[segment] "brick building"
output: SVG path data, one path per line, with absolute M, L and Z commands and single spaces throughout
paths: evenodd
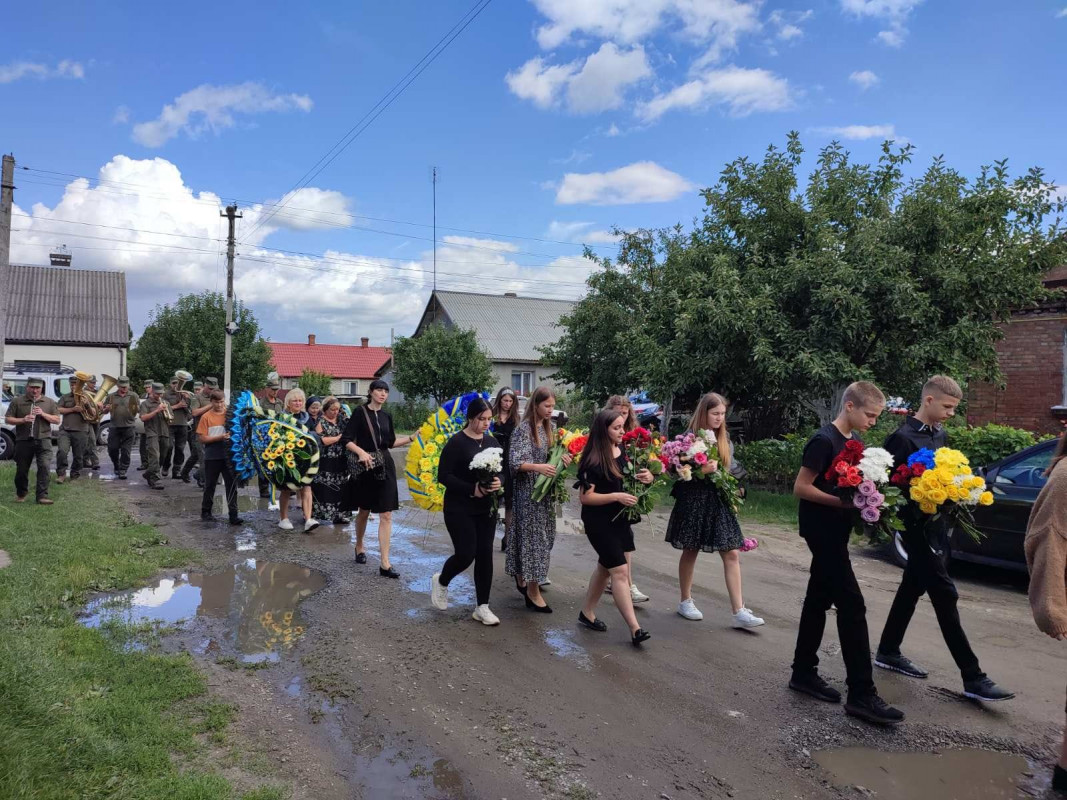
M 967 419 L 970 424 L 981 425 L 991 422 L 1022 428 L 1036 432 L 1060 433 L 1067 418 L 1067 265 L 1053 271 L 1044 282 L 1047 288 L 1058 290 L 1058 297 L 1037 307 L 1016 312 L 1008 323 L 1002 326 L 1005 336 L 997 345 L 1000 367 L 1004 377 L 1004 388 L 988 384 L 973 384 L 968 398 Z

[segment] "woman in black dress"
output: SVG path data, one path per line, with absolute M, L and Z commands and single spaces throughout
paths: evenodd
M 632 404 L 628 398 L 622 395 L 614 395 L 609 398 L 604 406 L 605 410 L 617 411 L 625 415 L 624 432 L 629 432 L 635 429 L 638 425 L 637 417 Z M 632 555 L 627 553 L 627 564 L 631 598 L 633 603 L 639 603 L 648 602 L 650 598 L 638 589 L 632 578 Z M 612 583 L 610 578 L 604 592 L 612 594 Z
M 500 388 L 495 400 L 492 411 L 492 432 L 502 448 L 504 455 L 504 464 L 507 465 L 510 448 L 511 436 L 520 419 L 517 399 L 514 391 L 509 387 Z M 501 544 L 501 552 L 507 552 L 507 531 L 510 527 L 512 520 L 513 498 L 512 484 L 506 467 L 502 477 L 504 485 L 505 531 Z
M 676 501 L 667 527 L 666 540 L 682 552 L 679 565 L 680 601 L 678 614 L 689 620 L 700 620 L 704 617 L 693 601 L 691 594 L 697 556 L 701 552 L 718 552 L 723 562 L 725 580 L 732 608 L 732 626 L 736 628 L 754 628 L 764 624 L 764 620 L 754 615 L 743 603 L 741 588 L 740 549 L 745 542 L 738 520 L 731 509 L 724 504 L 711 481 L 695 479 L 688 481 L 676 481 L 671 492 Z M 716 446 L 708 452 L 708 462 L 699 469 L 706 474 L 724 467 L 738 478 L 743 472 L 734 458 L 726 423 L 727 402 L 721 395 L 713 392 L 703 395 L 690 422 L 689 429 L 693 434 L 705 429 L 716 436 Z
M 350 521 L 347 513 L 342 510 L 343 493 L 349 478 L 348 466 L 344 448 L 341 443 L 343 430 L 342 421 L 339 417 L 340 403 L 335 397 L 329 396 L 322 401 L 322 414 L 314 430 L 320 441 L 320 454 L 319 471 L 312 482 L 313 502 L 313 516 L 320 521 L 331 520 L 335 525 L 346 524 Z
M 431 577 L 431 600 L 436 609 L 445 610 L 448 604 L 448 585 L 453 578 L 473 564 L 477 604 L 472 617 L 485 625 L 497 625 L 500 621 L 488 606 L 493 573 L 493 542 L 497 522 L 491 496 L 503 486 L 498 475 L 483 486 L 479 475 L 471 471 L 471 462 L 479 453 L 494 451 L 503 469 L 502 453 L 495 438 L 487 433 L 493 418 L 489 402 L 477 397 L 468 405 L 466 427 L 448 440 L 441 453 L 438 471 L 439 482 L 444 485 L 444 521 L 456 551 L 445 563 L 442 570 Z
M 396 468 L 389 449 L 410 444 L 412 436 L 396 437 L 391 416 L 381 408 L 388 398 L 389 386 L 385 381 L 375 380 L 371 384 L 367 402 L 353 411 L 342 436 L 341 444 L 368 467 L 372 465 L 374 453 L 380 453 L 382 465 L 376 468 L 368 468 L 349 481 L 343 508 L 347 511 L 358 511 L 356 519 L 356 562 L 362 564 L 368 561 L 364 549 L 364 538 L 368 517 L 372 511 L 379 515 L 380 576 L 399 579 L 399 574 L 391 566 L 389 556 L 392 514 L 399 506 Z
M 596 607 L 610 578 L 616 586 L 612 596 L 619 611 L 630 630 L 632 643 L 637 646 L 651 637 L 637 622 L 629 589 L 627 555 L 635 550 L 632 528 L 624 510 L 637 503 L 637 498 L 623 489 L 623 475 L 628 461 L 621 448 L 626 416 L 622 411 L 604 409 L 599 412 L 593 422 L 578 472 L 582 518 L 585 532 L 598 556 L 598 564 L 590 579 L 583 608 L 578 617 L 579 624 L 599 632 L 607 631 L 607 625 L 596 616 Z M 648 470 L 642 470 L 634 476 L 642 483 L 652 483 L 653 477 Z

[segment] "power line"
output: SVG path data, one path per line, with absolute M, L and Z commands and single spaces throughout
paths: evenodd
M 323 156 L 316 163 L 283 197 L 278 210 L 285 205 L 285 197 L 291 198 L 297 189 L 305 187 L 343 152 L 410 86 L 486 8 L 493 0 L 479 0 L 475 4 L 448 33 L 437 42 L 403 78 L 396 84 Z M 276 211 L 259 221 L 246 236 L 250 236 L 263 224 L 272 217 Z

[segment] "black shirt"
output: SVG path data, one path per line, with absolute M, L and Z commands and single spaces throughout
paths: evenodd
M 479 476 L 470 470 L 470 462 L 479 452 L 493 448 L 499 448 L 499 444 L 493 436 L 487 434 L 477 441 L 461 431 L 452 436 L 442 449 L 438 470 L 438 481 L 445 486 L 444 512 L 474 516 L 484 516 L 490 514 L 492 498 L 488 496 L 479 498 L 472 496 Z
M 577 487 L 583 492 L 592 487 L 597 494 L 609 494 L 625 491 L 622 477 L 627 463 L 626 453 L 620 453 L 616 461 L 621 476 L 617 477 L 602 465 L 582 463 L 579 469 Z M 581 505 L 581 517 L 587 532 L 600 533 L 613 530 L 626 531 L 632 523 L 625 514 L 620 513 L 626 508 L 620 503 L 615 502 L 602 505 Z
M 947 434 L 942 426 L 934 427 L 921 422 L 913 416 L 909 416 L 901 426 L 887 437 L 883 447 L 894 456 L 894 467 L 904 464 L 911 455 L 921 449 L 926 448 L 934 451 L 947 445 Z
M 389 413 L 383 410 L 375 411 L 369 408 L 359 407 L 354 410 L 345 427 L 341 442 L 342 446 L 346 446 L 350 442 L 355 442 L 358 447 L 368 453 L 372 453 L 380 449 L 388 457 L 386 451 L 394 445 L 396 438 L 391 417 Z M 374 443 L 377 439 L 378 446 Z
M 824 492 L 831 494 L 836 494 L 834 483 L 826 478 L 825 474 L 836 456 L 854 436 L 845 437 L 831 422 L 819 429 L 808 441 L 803 452 L 801 465 L 812 470 L 816 475 L 814 486 Z M 852 525 L 851 517 L 847 509 L 828 506 L 801 499 L 798 507 L 799 530 L 802 537 L 827 533 L 833 534 L 848 533 Z

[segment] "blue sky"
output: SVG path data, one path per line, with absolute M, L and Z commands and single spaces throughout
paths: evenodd
M 810 154 L 837 137 L 861 160 L 876 159 L 882 138 L 905 139 L 915 145 L 915 173 L 939 153 L 968 175 L 995 159 L 1008 158 L 1016 173 L 1037 164 L 1059 185 L 1067 184 L 1062 76 L 1067 70 L 1067 1 L 814 0 L 799 3 L 722 0 L 495 0 L 374 124 L 270 220 L 261 204 L 277 202 L 472 6 L 474 0 L 394 1 L 387 3 L 320 3 L 298 13 L 286 2 L 192 12 L 157 5 L 57 3 L 11 10 L 0 77 L 4 116 L 0 146 L 19 162 L 12 254 L 16 263 L 47 263 L 48 248 L 65 242 L 77 266 L 127 271 L 133 330 L 142 330 L 152 306 L 192 290 L 223 288 L 218 206 L 235 199 L 242 205 L 237 290 L 276 341 L 299 341 L 313 331 L 321 342 L 388 341 L 390 333 L 410 334 L 428 297 L 432 279 L 430 166 L 438 166 L 438 286 L 465 290 L 576 297 L 592 266 L 580 257 L 582 241 L 613 253 L 609 228 L 686 224 L 702 210 L 698 189 L 713 184 L 724 163 L 784 142 L 788 130 L 799 130 Z

